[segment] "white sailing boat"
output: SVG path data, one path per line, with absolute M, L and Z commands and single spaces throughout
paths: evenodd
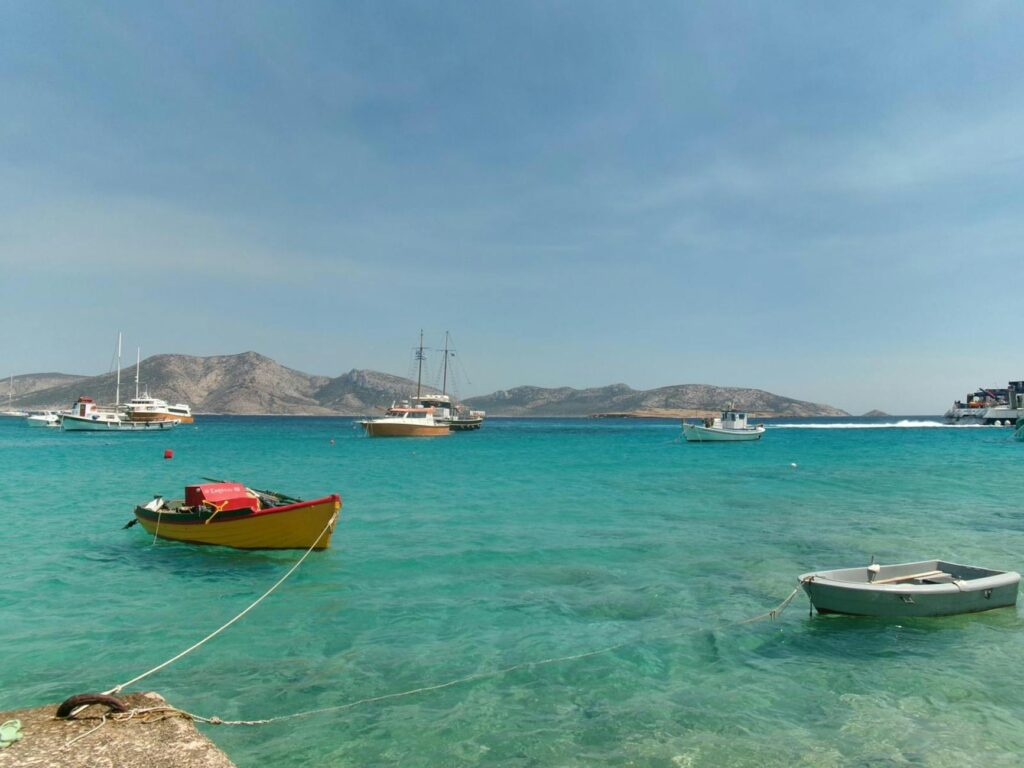
M 422 365 L 424 359 L 423 344 L 423 333 L 421 329 L 419 346 L 416 355 L 418 364 L 417 391 L 414 403 L 393 403 L 384 416 L 359 422 L 369 437 L 418 437 L 441 436 L 450 434 L 449 424 L 438 419 L 434 406 L 420 405 Z
M 464 431 L 480 429 L 486 415 L 484 411 L 470 410 L 457 403 L 446 393 L 448 362 L 449 356 L 455 353 L 449 349 L 449 334 L 446 330 L 442 385 L 442 394 L 418 395 L 413 403 L 420 408 L 434 408 L 434 420 L 440 423 L 447 423 L 451 431 Z

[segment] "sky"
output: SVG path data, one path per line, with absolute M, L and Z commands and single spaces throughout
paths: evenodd
M 966 392 L 1024 377 L 1020 338 L 1024 273 L 1024 3 L 1000 2 L 518 2 L 48 2 L 7 0 L 0 12 L 0 373 L 105 373 L 121 330 L 128 359 L 162 353 L 213 355 L 255 350 L 295 369 L 331 377 L 361 367 L 407 376 L 420 329 L 431 349 L 453 334 L 463 397 L 524 385 L 590 387 L 622 382 L 638 389 L 688 383 L 754 387 L 859 413 L 876 408 L 896 414 L 939 414 Z

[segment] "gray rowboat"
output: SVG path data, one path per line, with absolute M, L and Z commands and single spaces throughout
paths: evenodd
M 1000 571 L 936 560 L 821 571 L 801 575 L 799 579 L 813 606 L 821 614 L 833 613 L 882 617 L 933 617 L 977 612 L 1016 605 L 1020 574 L 1012 571 Z

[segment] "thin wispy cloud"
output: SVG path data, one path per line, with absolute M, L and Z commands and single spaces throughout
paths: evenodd
M 475 392 L 526 384 L 593 386 L 621 380 L 641 388 L 692 381 L 757 386 L 854 409 L 921 410 L 914 378 L 944 378 L 931 409 L 974 386 L 1020 377 L 1001 340 L 976 330 L 1012 327 L 1022 213 L 1024 111 L 1020 107 L 1024 12 L 1014 3 L 795 4 L 721 3 L 528 3 L 488 6 L 313 2 L 144 8 L 130 4 L 9 4 L 0 41 L 0 322 L 11 331 L 0 358 L 11 373 L 58 369 L 89 371 L 103 355 L 68 342 L 67 327 L 101 340 L 132 323 L 151 351 L 226 353 L 255 348 L 292 367 L 329 375 L 360 366 L 400 372 L 417 329 L 453 330 L 473 364 Z M 135 301 L 168 277 L 188 312 L 138 312 Z M 103 285 L 114 286 L 126 300 L 97 301 Z

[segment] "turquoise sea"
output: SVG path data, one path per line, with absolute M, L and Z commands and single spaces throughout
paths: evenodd
M 222 636 L 135 687 L 158 691 L 181 709 L 226 719 L 258 719 L 335 706 L 327 712 L 260 726 L 202 728 L 240 766 L 1017 766 L 1024 752 L 1024 626 L 1017 608 L 954 618 L 899 621 L 810 616 L 802 593 L 776 622 L 738 623 L 777 605 L 810 569 L 935 558 L 1024 570 L 1024 443 L 1013 442 L 1009 428 L 879 427 L 863 420 L 774 422 L 760 444 L 696 445 L 681 442 L 678 421 L 490 419 L 481 431 L 432 440 L 363 438 L 347 419 L 202 417 L 170 433 L 104 435 L 27 429 L 19 419 L 0 419 L 0 555 L 2 559 L 0 710 L 56 702 L 74 693 L 108 689 L 169 658 L 236 614 L 279 578 L 301 552 L 244 552 L 155 541 L 138 526 L 122 531 L 136 502 L 173 495 L 206 474 L 306 497 L 340 491 L 345 507 L 330 550 L 313 554 L 281 588 Z M 468 679 L 446 687 L 340 708 L 352 702 Z

